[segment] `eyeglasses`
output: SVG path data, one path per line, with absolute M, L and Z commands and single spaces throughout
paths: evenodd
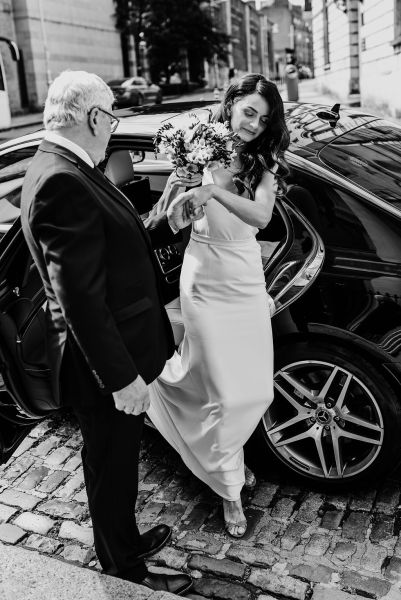
M 87 114 L 89 116 L 92 110 L 96 108 L 108 116 L 110 120 L 110 127 L 111 133 L 114 133 L 117 128 L 118 125 L 120 120 L 115 116 L 111 113 L 98 106 L 94 106 L 89 110 Z

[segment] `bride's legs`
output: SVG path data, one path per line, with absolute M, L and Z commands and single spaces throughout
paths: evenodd
M 257 481 L 255 476 L 253 472 L 246 464 L 245 466 L 245 480 L 244 487 L 248 489 L 253 489 L 256 485 Z
M 224 518 L 226 531 L 233 537 L 241 537 L 246 533 L 247 522 L 243 511 L 241 499 L 231 501 L 224 499 L 223 500 Z

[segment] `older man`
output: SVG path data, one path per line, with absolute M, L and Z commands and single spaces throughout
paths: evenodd
M 28 244 L 44 284 L 48 302 L 49 355 L 60 387 L 60 404 L 72 407 L 77 416 L 84 442 L 82 458 L 97 555 L 105 573 L 143 584 L 152 589 L 184 594 L 192 585 L 188 575 L 157 575 L 147 571 L 144 559 L 161 549 L 172 535 L 169 526 L 160 525 L 140 535 L 134 518 L 138 484 L 138 459 L 144 412 L 149 406 L 148 384 L 158 376 L 174 349 L 173 336 L 160 293 L 151 242 L 155 245 L 174 239 L 173 232 L 189 224 L 179 200 L 150 232 L 151 241 L 134 207 L 104 176 L 96 166 L 103 160 L 111 133 L 118 121 L 111 112 L 114 98 L 110 89 L 99 76 L 81 71 L 66 71 L 56 78 L 49 89 L 44 111 L 44 123 L 47 133 L 25 177 L 22 194 L 22 226 Z

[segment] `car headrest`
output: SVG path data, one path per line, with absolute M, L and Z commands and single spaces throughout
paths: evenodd
M 118 150 L 112 153 L 109 159 L 104 173 L 116 186 L 120 186 L 134 179 L 134 170 L 132 160 L 129 152 L 126 148 L 122 150 Z

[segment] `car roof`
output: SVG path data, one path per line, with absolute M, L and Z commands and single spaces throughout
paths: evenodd
M 340 109 L 340 117 L 333 127 L 331 120 L 318 118 L 318 113 L 327 112 L 327 105 L 312 103 L 284 102 L 285 115 L 291 138 L 291 151 L 306 158 L 312 155 L 317 155 L 322 148 L 343 134 L 378 119 L 379 118 L 360 109 L 348 108 Z M 219 103 L 208 101 L 170 102 L 159 106 L 122 109 L 115 113 L 122 121 L 116 133 L 125 134 L 136 134 L 153 137 L 161 125 L 167 121 L 183 119 L 182 125 L 194 113 L 201 119 L 207 109 L 214 113 Z
M 319 118 L 317 114 L 322 111 L 327 111 L 327 105 L 312 103 L 285 102 L 285 115 L 291 138 L 290 151 L 306 158 L 316 157 L 322 148 L 340 136 L 348 132 L 378 119 L 379 118 L 362 110 L 350 108 L 340 109 L 340 117 L 333 127 L 330 121 Z M 206 118 L 207 111 L 215 112 L 219 102 L 201 100 L 197 101 L 173 102 L 160 105 L 154 105 L 121 109 L 115 111 L 116 116 L 121 120 L 114 137 L 134 136 L 140 139 L 152 139 L 161 125 L 166 122 L 180 120 L 180 125 L 185 126 L 185 120 L 189 122 L 194 114 L 202 120 Z M 0 145 L 0 151 L 4 150 L 17 144 L 42 139 L 45 131 L 40 130 L 32 134 L 6 142 Z
M 107 82 L 107 85 L 112 86 L 120 85 L 121 84 L 129 79 L 129 78 L 124 77 L 126 78 L 115 79 Z

